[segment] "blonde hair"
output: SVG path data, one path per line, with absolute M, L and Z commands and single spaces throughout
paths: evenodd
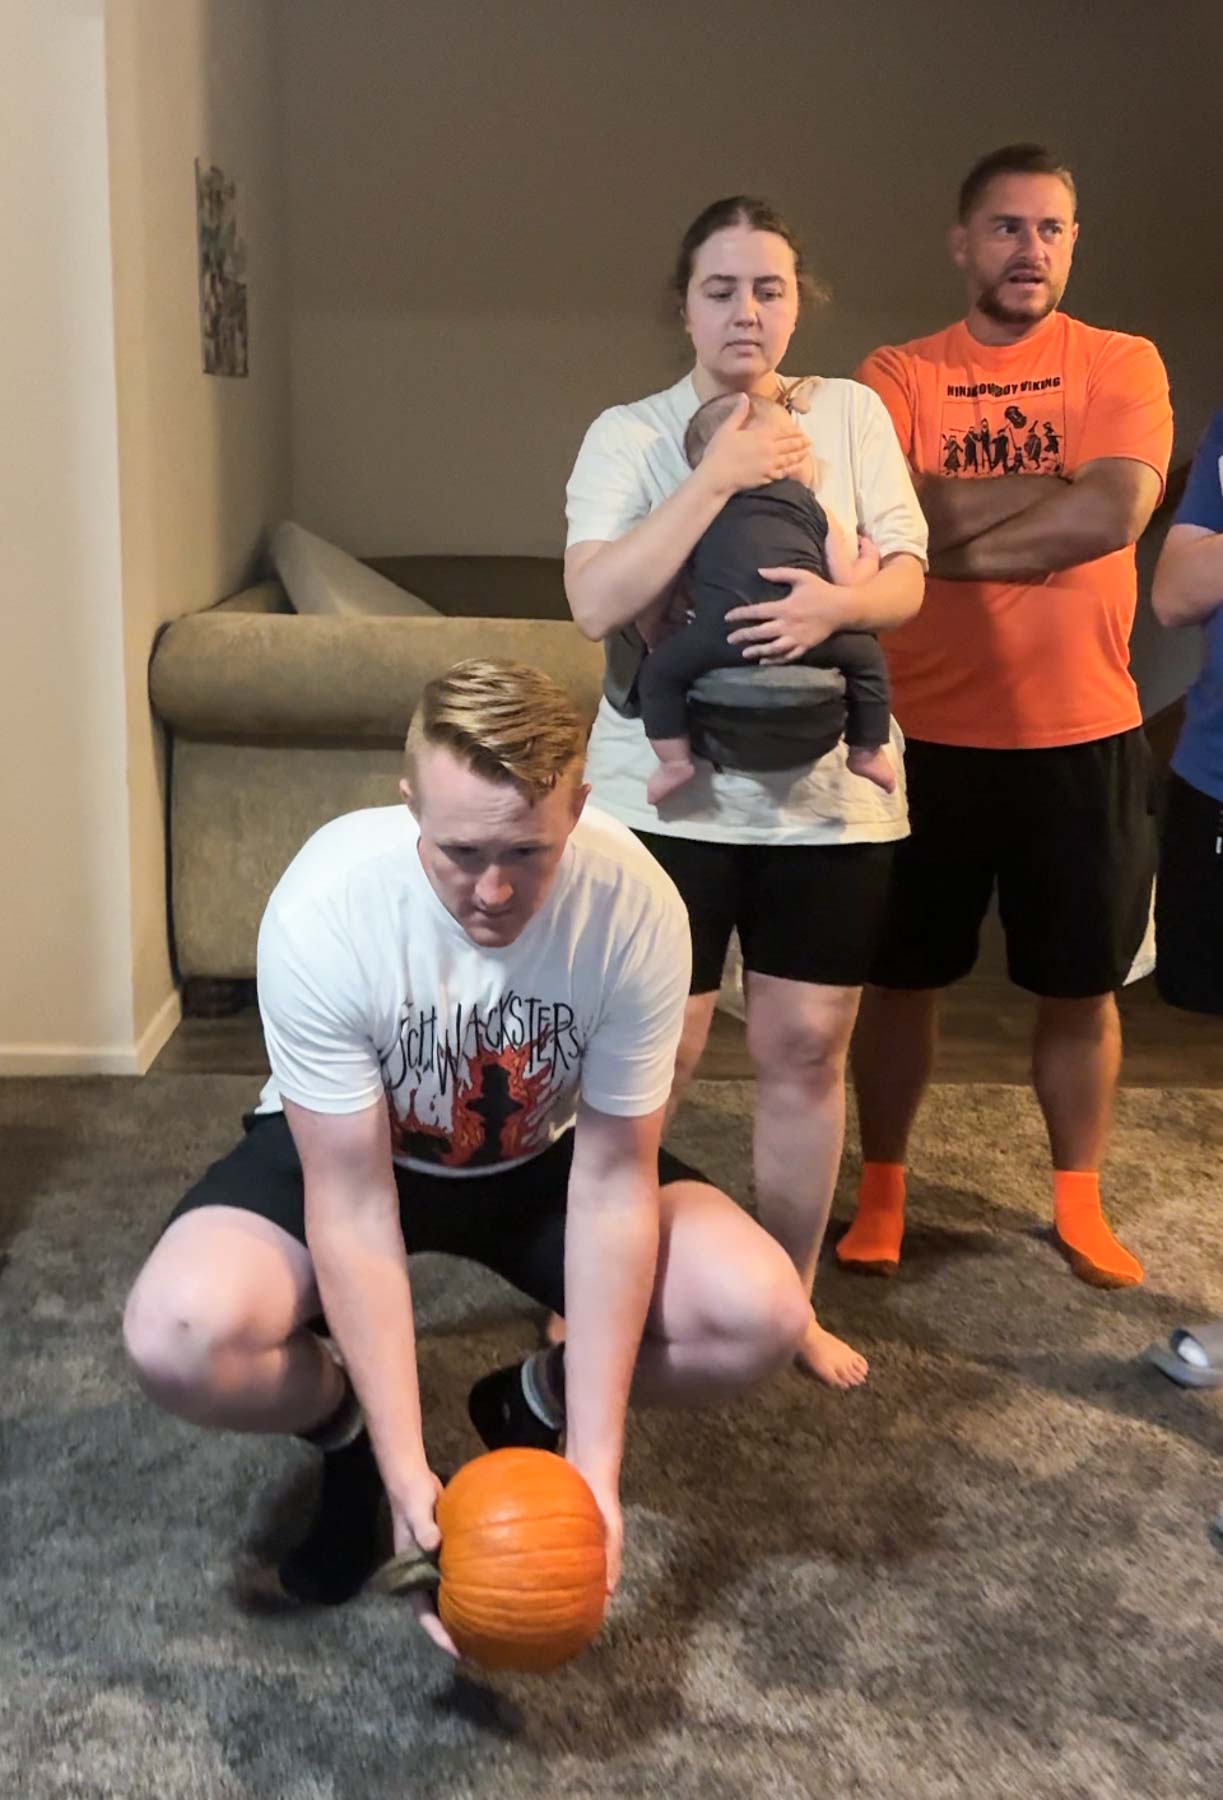
M 408 781 L 415 782 L 419 755 L 425 746 L 443 747 L 474 772 L 491 781 L 513 783 L 535 800 L 554 790 L 567 774 L 579 772 L 588 728 L 571 698 L 550 676 L 530 665 L 473 658 L 461 662 L 425 685 L 405 741 L 404 764 Z

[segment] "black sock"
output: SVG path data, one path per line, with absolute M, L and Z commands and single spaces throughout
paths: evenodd
M 347 1371 L 342 1369 L 344 1392 L 342 1399 L 332 1413 L 318 1425 L 307 1431 L 295 1434 L 325 1452 L 342 1449 L 354 1440 L 363 1428 L 363 1413 Z
M 367 1432 L 363 1428 L 348 1444 L 323 1454 L 320 1494 L 313 1521 L 305 1540 L 282 1560 L 279 1570 L 281 1585 L 297 1599 L 331 1606 L 353 1598 L 383 1559 L 382 1483 Z

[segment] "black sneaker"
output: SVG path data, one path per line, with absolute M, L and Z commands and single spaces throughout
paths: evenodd
M 484 1376 L 473 1385 L 468 1396 L 468 1414 L 475 1429 L 489 1451 L 509 1447 L 535 1448 L 556 1452 L 563 1433 L 542 1421 L 528 1403 L 522 1385 L 522 1363 L 515 1363 Z

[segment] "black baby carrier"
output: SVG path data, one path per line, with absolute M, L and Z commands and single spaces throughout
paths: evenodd
M 793 664 L 762 666 L 746 663 L 739 667 L 712 670 L 699 677 L 688 693 L 688 717 L 693 752 L 719 768 L 758 773 L 797 769 L 810 765 L 828 753 L 844 735 L 846 717 L 844 676 L 838 671 Z M 612 707 L 624 717 L 640 717 L 636 682 L 647 649 L 635 627 L 627 627 L 606 641 L 605 695 Z

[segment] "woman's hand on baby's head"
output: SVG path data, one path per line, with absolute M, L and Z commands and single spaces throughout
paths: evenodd
M 811 450 L 808 439 L 783 411 L 760 418 L 752 416 L 748 395 L 740 395 L 734 409 L 710 439 L 699 468 L 726 495 L 796 475 Z

